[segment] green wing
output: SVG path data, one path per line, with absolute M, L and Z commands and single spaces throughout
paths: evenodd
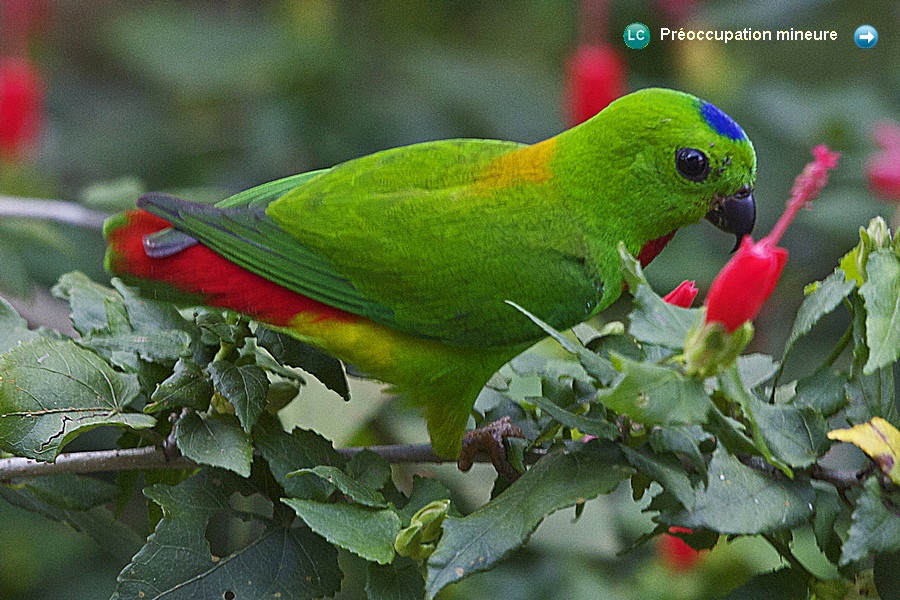
M 248 190 L 213 207 L 186 203 L 160 195 L 151 195 L 141 204 L 228 259 L 283 286 L 340 309 L 367 317 L 408 334 L 458 345 L 509 345 L 538 340 L 542 332 L 504 302 L 510 298 L 555 325 L 566 328 L 586 317 L 596 305 L 600 290 L 586 275 L 579 241 L 572 235 L 564 207 L 548 200 L 551 187 L 509 186 L 499 189 L 484 189 L 479 179 L 487 163 L 522 146 L 514 143 L 479 140 L 447 140 L 389 150 L 344 163 L 326 171 L 304 174 Z

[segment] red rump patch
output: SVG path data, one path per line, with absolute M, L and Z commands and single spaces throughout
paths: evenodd
M 110 265 L 113 271 L 144 279 L 165 282 L 182 293 L 199 295 L 207 305 L 236 311 L 277 326 L 289 326 L 292 319 L 299 314 L 307 313 L 314 316 L 316 320 L 335 319 L 354 321 L 357 316 L 312 299 L 281 286 L 229 261 L 203 245 L 198 244 L 165 258 L 150 258 L 145 254 L 142 237 L 171 226 L 168 221 L 142 210 L 126 212 L 124 225 L 109 232 L 108 241 L 113 251 Z
M 643 246 L 637 258 L 642 267 L 646 267 L 665 247 L 674 236 L 677 230 L 673 230 L 672 232 L 652 240 Z

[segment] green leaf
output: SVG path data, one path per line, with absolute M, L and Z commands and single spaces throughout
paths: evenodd
M 435 501 L 450 498 L 450 491 L 444 483 L 439 479 L 424 477 L 417 475 L 413 475 L 413 486 L 407 504 L 398 512 L 403 520 L 403 525 L 407 526 L 414 515 L 423 507 Z
M 151 403 L 144 407 L 144 412 L 148 414 L 172 410 L 183 407 L 193 408 L 197 410 L 205 410 L 208 406 L 214 392 L 213 385 L 199 366 L 193 360 L 182 358 L 176 362 L 173 373 L 158 386 L 151 395 Z
M 836 372 L 830 367 L 824 366 L 810 376 L 797 381 L 795 396 L 790 401 L 791 405 L 799 407 L 808 407 L 820 412 L 825 418 L 833 415 L 845 405 L 847 401 L 845 390 L 847 383 L 846 374 Z
M 64 445 L 81 433 L 100 426 L 111 425 L 138 428 L 152 427 L 156 421 L 152 416 L 125 412 L 125 408 L 137 397 L 139 390 L 136 377 L 116 372 L 95 354 L 78 346 L 70 340 L 55 341 L 37 339 L 12 349 L 0 357 L 0 447 L 21 456 L 42 460 L 53 460 Z
M 897 423 L 900 415 L 894 401 L 895 389 L 893 369 L 892 365 L 876 370 L 870 374 L 866 373 L 864 367 L 869 362 L 869 349 L 867 345 L 867 309 L 861 298 L 857 298 L 854 307 L 853 335 L 854 339 L 853 358 L 851 377 L 846 389 L 850 404 L 847 413 L 848 419 L 854 423 L 868 422 L 875 415 Z
M 783 357 L 789 353 L 798 339 L 810 331 L 821 318 L 830 313 L 851 293 L 856 286 L 856 281 L 845 276 L 844 271 L 839 268 L 822 281 L 815 284 L 812 292 L 806 297 L 798 310 L 791 332 L 785 345 Z
M 513 550 L 522 546 L 545 517 L 555 511 L 615 490 L 632 472 L 616 446 L 593 441 L 584 445 L 580 452 L 554 452 L 543 458 L 496 498 L 464 518 L 449 517 L 444 523 L 444 533 L 436 550 L 429 559 L 426 589 L 429 597 L 433 597 L 446 586 L 472 574 L 492 568 L 501 559 Z
M 71 317 L 74 328 L 84 337 L 96 331 L 108 330 L 107 303 L 115 304 L 124 307 L 122 296 L 112 289 L 94 282 L 82 272 L 71 272 L 63 275 L 51 291 L 55 296 L 65 299 L 69 302 L 72 312 Z
M 211 517 L 220 512 L 230 513 L 229 495 L 238 489 L 227 484 L 227 480 L 205 470 L 175 486 L 155 485 L 145 490 L 145 495 L 162 507 L 164 516 L 132 563 L 121 572 L 112 600 L 148 600 L 153 598 L 169 600 L 194 600 L 198 598 L 232 598 L 258 600 L 280 597 L 302 600 L 333 595 L 340 587 L 341 574 L 338 567 L 336 550 L 318 536 L 305 529 L 273 527 L 229 556 L 220 558 L 212 556 L 205 532 Z
M 381 493 L 354 479 L 336 467 L 326 466 L 319 466 L 312 468 L 300 469 L 288 474 L 288 477 L 298 477 L 306 475 L 316 476 L 333 485 L 352 501 L 373 508 L 386 508 L 387 504 Z
M 286 334 L 260 327 L 256 333 L 258 344 L 266 349 L 278 360 L 282 363 L 301 368 L 312 375 L 329 389 L 337 393 L 345 400 L 350 400 L 349 389 L 343 368 L 340 361 L 325 353 Z
M 175 426 L 175 440 L 178 447 L 185 456 L 196 462 L 230 470 L 243 477 L 250 477 L 253 449 L 249 435 L 241 429 L 237 419 L 229 415 L 208 415 L 190 412 L 179 418 Z
M 869 356 L 863 371 L 868 376 L 878 369 L 890 365 L 900 356 L 900 258 L 891 250 L 879 250 L 869 255 L 866 271 L 868 280 L 860 287 L 860 293 L 865 300 L 867 314 L 866 327 Z
M 594 418 L 576 414 L 560 407 L 544 397 L 530 397 L 526 400 L 535 404 L 564 426 L 572 429 L 576 429 L 584 434 L 597 436 L 598 438 L 610 440 L 616 439 L 619 435 L 618 427 L 613 423 L 598 418 Z
M 648 282 L 643 272 L 639 261 L 629 253 L 624 243 L 620 241 L 617 247 L 620 260 L 620 268 L 624 279 L 627 285 L 629 290 L 638 290 L 642 284 L 649 287 Z
M 870 555 L 900 551 L 900 518 L 884 506 L 879 477 L 871 477 L 865 483 L 864 492 L 858 499 L 856 508 L 852 515 L 852 522 L 848 536 L 843 545 L 839 564 L 844 565 L 862 560 Z
M 714 406 L 705 391 L 702 382 L 692 378 L 685 378 L 675 370 L 649 363 L 639 362 L 611 353 L 613 364 L 624 375 L 614 387 L 608 390 L 600 390 L 597 396 L 598 400 L 615 412 L 626 415 L 638 422 L 647 425 L 693 424 L 706 421 L 708 412 Z
M 706 472 L 706 464 L 704 456 L 700 448 L 701 443 L 712 443 L 712 436 L 697 425 L 674 425 L 662 428 L 656 428 L 651 431 L 648 440 L 649 445 L 656 453 L 669 452 L 680 454 L 684 456 L 696 470 L 705 476 Z
M 346 471 L 348 475 L 362 484 L 373 490 L 380 490 L 386 486 L 391 480 L 391 465 L 383 458 L 371 450 L 365 449 L 353 455 L 347 463 Z
M 771 600 L 775 598 L 779 600 L 806 600 L 808 596 L 808 587 L 805 575 L 794 571 L 786 567 L 775 571 L 754 576 L 749 581 L 726 596 L 724 600 Z
M 249 433 L 266 406 L 269 382 L 264 371 L 255 364 L 238 366 L 229 361 L 218 360 L 208 365 L 208 370 L 215 388 L 235 407 L 235 412 L 244 430 Z
M 296 428 L 290 433 L 284 431 L 280 423 L 275 417 L 264 413 L 253 430 L 253 438 L 256 448 L 267 462 L 273 475 L 289 496 L 298 498 L 325 501 L 335 488 L 331 485 L 318 478 L 286 476 L 300 468 L 312 468 L 319 465 L 331 465 L 342 469 L 345 465 L 343 457 L 335 451 L 330 442 L 315 432 Z
M 652 344 L 676 350 L 683 350 L 688 333 L 697 322 L 702 311 L 698 309 L 689 309 L 676 306 L 663 301 L 648 285 L 640 285 L 634 295 L 635 309 L 631 312 L 629 333 L 640 342 Z
M 389 563 L 395 558 L 394 542 L 400 530 L 400 517 L 391 509 L 375 509 L 356 504 L 331 503 L 331 504 L 293 498 L 282 498 L 282 502 L 294 509 L 299 517 L 314 531 L 332 543 L 358 555 L 367 560 L 383 564 Z
M 119 357 L 137 354 L 139 358 L 148 362 L 165 363 L 170 364 L 180 358 L 190 356 L 191 352 L 191 340 L 186 332 L 177 330 L 161 330 L 144 334 L 133 333 L 112 335 L 92 334 L 76 340 L 79 345 L 89 348 L 116 364 L 125 367 L 138 367 L 132 361 L 117 359 Z
M 393 564 L 388 565 L 368 564 L 365 592 L 366 590 L 368 600 L 422 600 L 425 595 L 425 583 L 417 565 L 411 560 L 398 561 Z
M 686 510 L 665 519 L 666 523 L 694 529 L 703 528 L 727 534 L 756 534 L 788 529 L 811 518 L 813 513 L 814 492 L 808 480 L 799 475 L 793 481 L 777 474 L 762 472 L 746 466 L 720 446 L 714 452 L 708 470 L 709 474 L 707 488 L 696 490 L 696 503 L 693 511 Z
M 55 476 L 36 477 L 22 481 L 21 485 L 39 499 L 49 505 L 67 511 L 84 511 L 108 502 L 114 498 L 117 487 L 104 481 L 92 478 L 68 474 L 60 474 Z
M 879 554 L 874 557 L 874 566 L 873 573 L 875 586 L 881 600 L 900 600 L 900 551 Z
M 814 482 L 815 495 L 813 525 L 813 531 L 819 548 L 831 562 L 837 563 L 840 555 L 841 547 L 841 541 L 835 530 L 835 521 L 844 509 L 836 489 L 832 485 Z
M 129 320 L 135 333 L 148 335 L 161 330 L 181 330 L 187 332 L 191 338 L 199 337 L 199 331 L 195 325 L 184 318 L 173 304 L 155 301 L 142 297 L 137 289 L 127 286 L 117 278 L 112 278 L 112 285 L 120 294 L 127 311 Z
M 28 329 L 27 323 L 6 300 L 0 297 L 0 355 L 16 345 L 41 337 L 39 333 Z
M 84 480 L 96 482 L 87 478 L 79 478 L 72 493 L 65 498 L 58 488 L 48 494 L 47 487 L 43 487 L 39 496 L 32 487 L 24 486 L 20 489 L 16 489 L 12 486 L 0 485 L 0 498 L 20 508 L 68 525 L 93 539 L 101 549 L 114 558 L 117 564 L 125 565 L 140 548 L 144 540 L 129 527 L 118 521 L 114 520 L 110 511 L 104 507 L 98 506 L 84 510 L 63 507 L 67 505 L 74 507 L 83 507 L 106 494 L 107 488 L 101 486 L 102 492 L 91 499 L 91 492 L 84 489 L 88 485 Z M 61 476 L 52 476 L 40 479 L 54 479 Z M 75 480 L 66 476 L 69 484 Z
M 695 503 L 695 493 L 690 480 L 682 465 L 674 455 L 654 454 L 633 449 L 623 445 L 621 449 L 628 461 L 633 467 L 661 485 L 663 489 L 670 493 L 688 510 L 693 510 Z
M 738 371 L 741 381 L 746 389 L 754 389 L 770 379 L 779 370 L 779 365 L 771 356 L 763 354 L 756 353 L 752 354 L 739 356 L 736 361 Z
M 813 464 L 829 445 L 826 435 L 828 430 L 824 417 L 816 410 L 810 407 L 777 404 L 773 405 L 756 401 L 752 407 L 753 418 L 769 450 L 779 459 L 792 467 L 805 467 Z

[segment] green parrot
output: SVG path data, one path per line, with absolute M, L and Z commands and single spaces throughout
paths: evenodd
M 706 219 L 740 239 L 754 227 L 755 152 L 742 128 L 715 106 L 683 92 L 652 88 L 621 97 L 590 120 L 534 145 L 492 140 L 456 139 L 422 143 L 378 152 L 325 169 L 270 182 L 230 197 L 214 206 L 187 202 L 157 192 L 143 195 L 137 209 L 110 218 L 103 229 L 109 245 L 105 263 L 109 272 L 143 284 L 156 295 L 163 287 L 207 305 L 237 311 L 310 344 L 386 383 L 424 409 L 433 450 L 441 456 L 457 458 L 474 401 L 487 380 L 505 363 L 544 337 L 542 330 L 506 301 L 515 302 L 559 330 L 570 328 L 609 306 L 624 289 L 617 248 L 620 241 L 646 265 L 681 227 Z

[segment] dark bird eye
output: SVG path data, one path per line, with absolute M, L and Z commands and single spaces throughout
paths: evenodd
M 675 158 L 677 171 L 685 178 L 691 181 L 700 182 L 706 179 L 710 170 L 708 157 L 702 151 L 692 148 L 681 148 L 676 151 Z

